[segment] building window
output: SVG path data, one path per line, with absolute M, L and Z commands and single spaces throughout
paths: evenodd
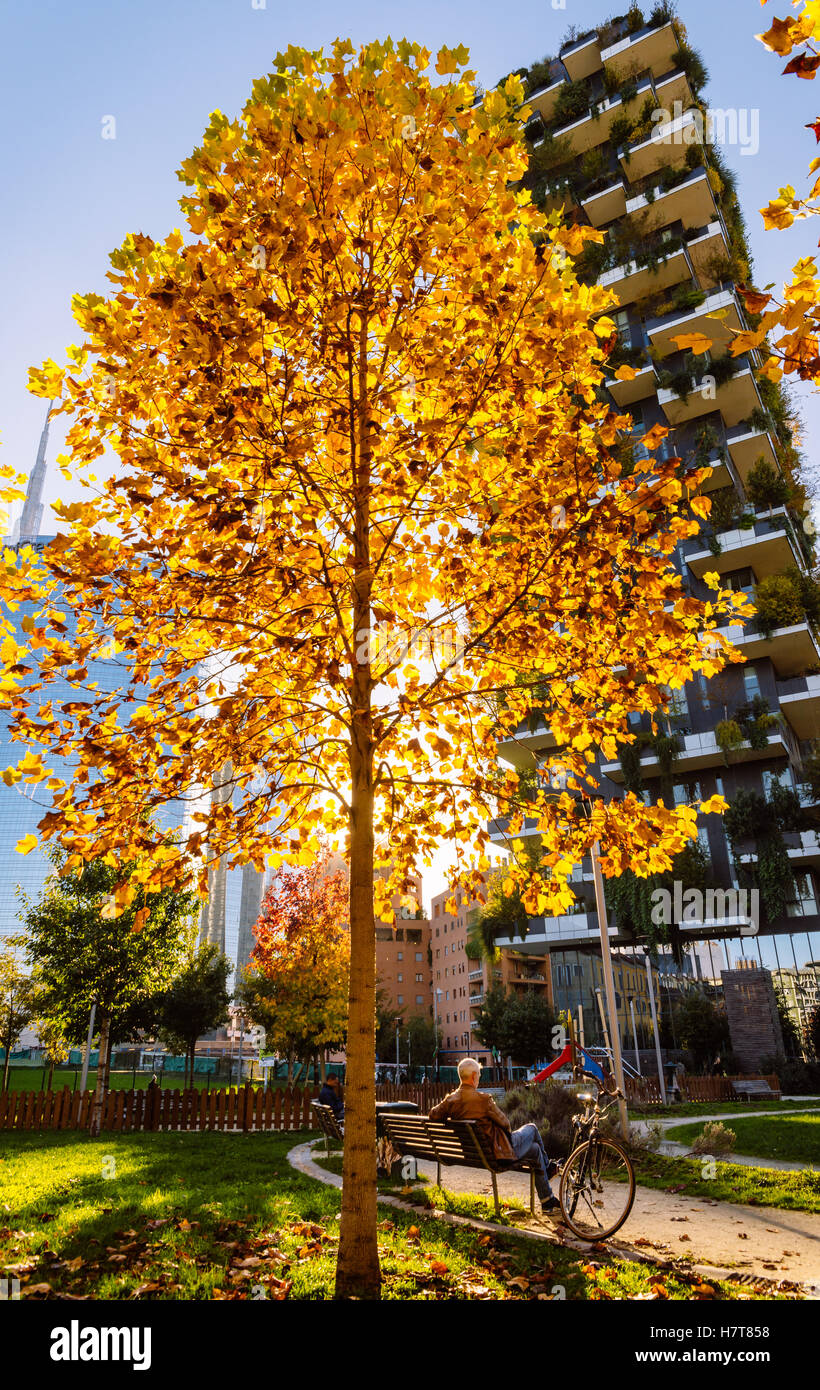
M 402 981 L 403 983 L 403 975 L 404 974 L 401 973 L 397 974 L 397 982 L 401 983 Z
M 403 952 L 397 952 L 397 960 L 402 961 L 403 959 Z
M 421 952 L 416 952 L 415 955 L 415 959 L 417 962 L 421 962 L 423 958 L 423 956 Z
M 423 982 L 423 975 L 420 973 L 416 973 L 415 978 L 415 983 L 419 983 Z
M 403 995 L 398 993 L 397 998 L 397 1004 L 402 1005 L 404 1001 Z
M 417 995 L 415 1001 L 417 1005 L 423 1004 L 423 996 L 419 995 Z
M 761 691 L 756 668 L 754 666 L 746 665 L 743 670 L 743 677 L 746 701 L 751 701 L 761 696 Z

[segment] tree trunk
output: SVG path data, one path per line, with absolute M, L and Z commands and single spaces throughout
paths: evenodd
M 352 708 L 349 752 L 351 779 L 350 823 L 350 971 L 342 1206 L 335 1296 L 380 1297 L 380 1274 L 377 1238 L 375 1083 L 375 1034 L 376 988 L 374 889 L 374 745 L 371 701 L 372 687 L 369 654 L 372 579 L 369 545 L 369 508 L 371 452 L 369 409 L 367 397 L 367 317 L 362 313 L 359 332 L 356 437 L 358 456 L 355 460 L 353 614 Z
M 52 1091 L 53 1085 L 54 1062 L 51 1062 L 48 1073 L 47 1089 L 49 1093 Z
M 327 1074 L 327 1064 L 326 1053 L 322 1052 L 319 1056 L 319 1081 L 320 1085 L 324 1085 Z
M 100 1030 L 96 1087 L 89 1130 L 91 1137 L 96 1137 L 101 1133 L 104 1101 L 107 1086 L 108 1072 L 106 1061 L 109 1050 L 110 1021 L 107 1015 L 102 1015 L 100 1022 Z
M 294 1073 L 294 1066 L 295 1058 L 293 1053 L 289 1052 L 287 1055 L 287 1074 L 286 1083 L 288 1088 L 293 1087 Z
M 7 1089 L 10 1065 L 10 1059 L 11 1047 L 9 1043 L 4 1044 L 4 1059 L 2 1085 L 0 1089 L 0 1093 L 5 1093 Z

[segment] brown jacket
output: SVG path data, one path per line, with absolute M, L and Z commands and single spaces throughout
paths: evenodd
M 451 1093 L 429 1111 L 429 1118 L 436 1120 L 473 1120 L 477 1122 L 477 1129 L 482 1140 L 496 1160 L 516 1162 L 516 1157 L 508 1138 L 511 1128 L 509 1120 L 498 1107 L 492 1097 L 479 1091 L 475 1087 L 462 1085 L 457 1090 Z

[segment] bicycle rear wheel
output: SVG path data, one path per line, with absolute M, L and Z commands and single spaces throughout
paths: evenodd
M 611 1139 L 595 1139 L 576 1146 L 563 1166 L 559 1190 L 559 1200 L 564 1220 L 573 1233 L 586 1240 L 595 1241 L 604 1240 L 616 1232 L 626 1220 L 634 1203 L 635 1187 L 634 1169 L 626 1152 Z

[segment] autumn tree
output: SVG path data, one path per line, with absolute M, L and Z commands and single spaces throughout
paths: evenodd
M 757 316 L 754 328 L 736 336 L 732 348 L 735 355 L 756 347 L 764 351 L 762 375 L 777 383 L 785 375 L 796 376 L 799 380 L 820 382 L 820 280 L 815 257 L 804 257 L 794 266 L 791 280 L 784 285 L 781 299 L 750 286 L 740 287 L 748 311 Z M 813 81 L 820 66 L 820 10 L 815 0 L 795 0 L 796 15 L 784 19 L 774 18 L 769 29 L 756 36 L 766 47 L 781 58 L 789 58 L 782 74 Z M 807 194 L 799 194 L 792 184 L 784 185 L 761 211 L 766 229 L 786 229 L 795 222 L 820 213 L 820 157 L 814 157 L 808 166 L 812 184 Z M 806 124 L 815 136 L 815 144 L 820 141 L 820 117 Z
M 266 1045 L 288 1057 L 288 1077 L 291 1081 L 294 1057 L 321 1057 L 328 1047 L 339 1046 L 344 1040 L 348 1012 L 350 935 L 347 926 L 347 892 L 344 872 L 329 873 L 327 856 L 320 855 L 314 864 L 301 868 L 278 871 L 263 901 L 259 918 L 254 926 L 255 944 L 249 968 L 239 985 L 237 996 L 255 1022 L 266 1028 Z
M 22 938 L 14 937 L 6 940 L 0 948 L 0 1046 L 4 1051 L 1 1093 L 7 1089 L 11 1054 L 23 1031 L 34 1018 L 36 1010 L 36 988 L 30 974 L 23 966 L 21 959 Z
M 123 869 L 96 858 L 68 872 L 64 852 L 54 852 L 55 874 L 47 879 L 38 901 L 26 901 L 24 946 L 36 977 L 39 1009 L 76 1045 L 85 1041 L 92 1004 L 96 1005 L 95 1020 L 99 1035 L 99 1058 L 90 1133 L 99 1134 L 105 1093 L 108 1087 L 111 1052 L 114 1042 L 128 1040 L 141 1028 L 152 1032 L 157 1022 L 157 997 L 183 962 L 194 926 L 194 896 L 168 887 L 152 893 L 140 885 L 129 908 L 114 916 L 113 899 L 116 886 L 123 879 Z
M 464 894 L 478 896 L 488 864 L 488 817 L 523 814 L 516 771 L 499 772 L 495 748 L 531 718 L 543 718 L 566 751 L 567 790 L 552 799 L 536 787 L 524 801 L 542 836 L 542 860 L 507 871 L 534 915 L 568 908 L 571 867 L 600 839 L 604 872 L 664 870 L 696 830 L 696 807 L 645 806 L 636 796 L 584 810 L 573 793 L 595 760 L 629 739 L 628 710 L 651 711 L 699 670 L 714 674 L 731 650 L 716 630 L 730 598 L 719 591 L 704 605 L 686 595 L 668 557 L 709 509 L 678 461 L 650 463 L 622 480 L 616 445 L 629 424 L 601 401 L 603 345 L 614 337 L 607 291 L 577 283 L 572 260 L 601 231 L 561 227 L 527 201 L 521 81 L 514 76 L 478 103 L 465 51 L 441 49 L 431 76 L 429 53 L 416 43 L 385 41 L 359 51 L 339 40 L 328 54 L 289 48 L 234 120 L 214 112 L 201 146 L 182 165 L 184 228 L 159 241 L 135 233 L 112 256 L 110 296 L 80 295 L 73 304 L 83 337 L 64 369 L 50 362 L 32 374 L 32 388 L 68 417 L 66 471 L 80 475 L 108 453 L 114 469 L 85 500 L 58 508 L 62 530 L 43 557 L 50 576 L 26 652 L 16 649 L 5 693 L 17 737 L 77 763 L 71 782 L 54 785 L 40 833 L 63 843 L 72 867 L 95 854 L 139 853 L 140 873 L 117 886 L 116 903 L 125 910 L 142 883 L 165 889 L 216 863 L 307 867 L 324 837 L 344 848 L 349 874 L 350 967 L 344 1172 L 336 1295 L 378 1296 L 374 1093 L 375 919 L 392 920 L 394 896 L 412 893 L 415 873 L 445 840 L 455 851 Z M 191 829 L 178 848 L 163 847 L 144 821 L 144 808 L 173 799 L 192 803 Z M 115 651 L 124 675 L 117 691 L 85 688 L 87 661 Z M 57 672 L 77 686 L 77 700 L 50 706 L 39 692 Z M 27 776 L 46 780 L 48 768 L 31 753 Z M 70 642 L 61 615 L 68 603 L 77 617 Z M 643 438 L 650 452 L 667 431 L 657 426 Z
M 196 1042 L 203 1034 L 225 1022 L 231 997 L 227 987 L 227 980 L 232 968 L 231 962 L 214 943 L 202 942 L 161 993 L 156 1003 L 160 1035 L 170 1045 L 185 1050 L 185 1083 L 193 1087 Z

